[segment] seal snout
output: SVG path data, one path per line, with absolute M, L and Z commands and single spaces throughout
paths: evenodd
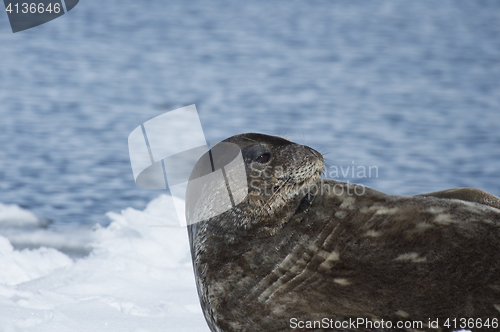
M 315 166 L 317 172 L 320 173 L 323 171 L 324 167 L 324 160 L 323 155 L 319 152 L 308 146 L 306 146 L 304 145 L 305 150 L 313 156 L 313 160 L 315 163 L 316 168 Z
M 307 150 L 311 153 L 316 157 L 322 159 L 323 159 L 323 156 L 317 151 L 313 149 L 308 146 L 304 146 L 306 149 Z

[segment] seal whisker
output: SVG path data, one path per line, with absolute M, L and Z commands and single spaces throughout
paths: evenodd
M 274 200 L 278 197 L 277 195 L 282 189 L 283 188 L 284 190 L 284 187 L 287 183 L 291 181 L 291 178 L 288 178 L 285 182 L 275 189 L 273 195 L 270 197 L 269 202 L 271 204 L 272 204 Z
M 272 211 L 272 207 L 270 203 L 271 202 L 266 201 L 263 197 L 259 197 L 259 201 L 261 201 L 265 208 L 267 205 L 267 209 L 262 209 L 265 210 L 268 215 L 268 217 L 272 217 L 270 212 Z

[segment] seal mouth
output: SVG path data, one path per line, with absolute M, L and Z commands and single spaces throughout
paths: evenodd
M 278 179 L 279 184 L 273 185 L 273 189 L 276 193 L 276 191 L 285 189 L 288 191 L 293 191 L 293 189 L 301 190 L 305 187 L 308 187 L 318 180 L 324 171 L 324 161 L 322 155 L 318 152 L 306 146 L 311 152 L 316 160 L 310 162 L 305 166 L 298 169 L 294 169 L 286 176 L 282 177 Z
M 301 181 L 297 184 L 298 192 L 303 192 L 304 194 L 298 205 L 294 215 L 307 212 L 313 201 L 315 197 L 315 194 L 313 194 L 311 188 L 317 186 L 318 186 L 317 181 L 320 178 L 324 171 L 324 163 L 322 162 L 317 164 L 317 169 L 315 173 L 309 178 Z M 316 188 L 315 193 L 319 193 L 319 188 Z M 307 191 L 303 189 L 307 187 Z
M 301 199 L 297 208 L 293 215 L 297 215 L 298 214 L 307 212 L 313 201 L 315 197 L 315 196 L 309 193 L 308 193 Z
M 296 191 L 298 192 L 303 191 L 304 187 L 309 187 L 319 179 L 323 171 L 322 169 L 317 171 L 311 176 L 303 179 L 298 182 L 294 182 L 294 177 L 289 176 L 283 181 L 281 185 L 277 185 L 273 187 L 273 192 L 276 192 L 284 190 L 289 191 Z M 305 194 L 309 196 L 309 193 Z

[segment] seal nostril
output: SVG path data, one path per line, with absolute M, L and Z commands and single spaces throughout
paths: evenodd
M 313 149 L 308 146 L 305 146 L 306 149 L 316 157 L 319 157 L 321 154 L 317 151 Z

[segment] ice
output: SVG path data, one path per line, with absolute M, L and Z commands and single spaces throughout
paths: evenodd
M 174 331 L 208 331 L 198 300 L 191 263 L 186 228 L 162 227 L 177 223 L 170 220 L 175 217 L 170 196 L 162 195 L 150 202 L 144 212 L 129 207 L 119 213 L 111 212 L 106 215 L 112 220 L 108 227 L 96 226 L 91 233 L 91 253 L 84 258 L 74 259 L 56 249 L 43 247 L 32 249 L 15 250 L 7 238 L 0 236 L 0 331 L 10 332 L 15 331 L 129 331 L 133 332 Z
M 41 228 L 29 229 L 22 229 L 21 231 L 17 228 L 2 229 L 0 234 L 7 238 L 15 249 L 47 247 L 54 248 L 73 257 L 82 257 L 86 255 L 90 252 L 90 240 L 92 236 L 91 228 L 85 227 L 79 227 L 76 225 L 75 227 L 63 229 L 45 229 Z
M 90 250 L 89 244 L 91 239 L 91 229 L 82 225 L 73 225 L 72 227 L 58 228 L 48 227 L 51 225 L 51 221 L 47 219 L 38 217 L 32 212 L 22 208 L 14 204 L 4 204 L 0 203 L 0 237 L 8 239 L 9 245 L 16 249 L 47 247 L 53 248 L 76 257 L 86 256 Z
M 36 215 L 31 212 L 20 207 L 14 204 L 4 204 L 0 203 L 0 227 L 36 227 L 41 225 L 45 225 L 46 221 L 39 219 Z
M 71 259 L 55 249 L 42 247 L 36 250 L 29 250 L 15 251 L 7 238 L 0 237 L 0 265 L 2 268 L 0 271 L 0 284 L 9 285 L 14 285 L 28 281 L 48 275 L 59 269 L 72 264 Z

